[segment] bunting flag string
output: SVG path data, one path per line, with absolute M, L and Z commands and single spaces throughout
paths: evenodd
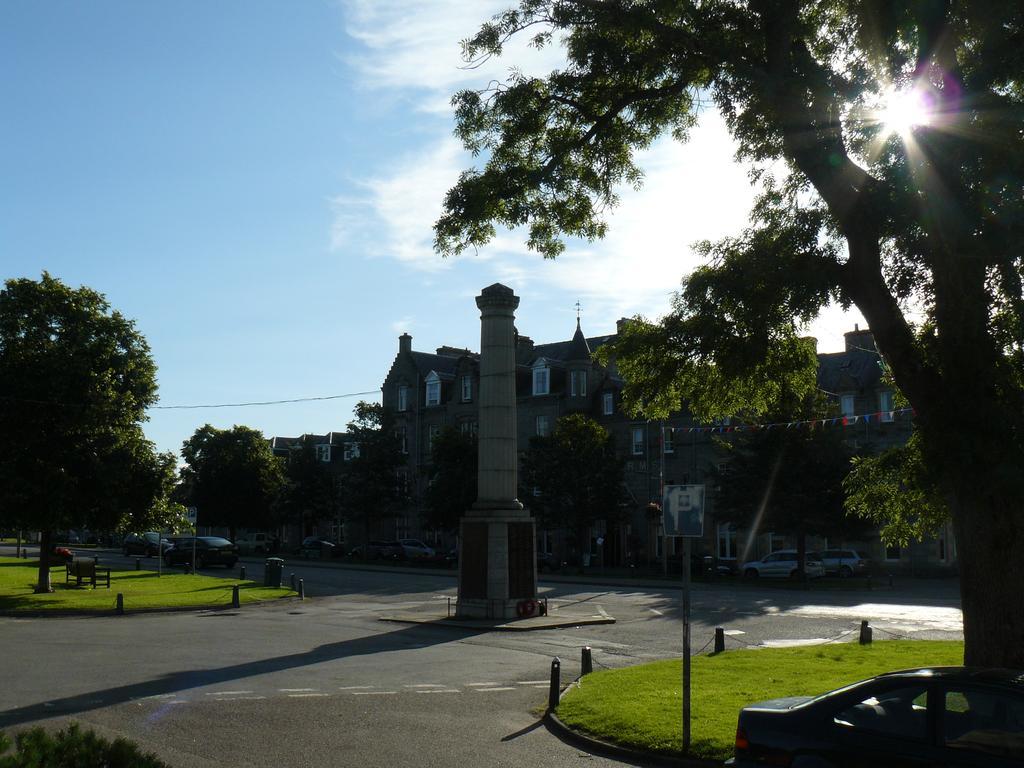
M 827 419 L 804 420 L 761 424 L 724 425 L 712 426 L 674 428 L 677 432 L 702 434 L 751 432 L 781 428 L 789 429 L 806 427 L 810 429 L 830 427 L 834 426 L 849 427 L 862 422 L 866 425 L 873 423 L 877 424 L 894 422 L 897 416 L 916 415 L 913 408 L 904 408 L 870 413 L 836 417 Z

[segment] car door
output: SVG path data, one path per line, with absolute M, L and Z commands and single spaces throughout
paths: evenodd
M 781 555 L 777 553 L 772 553 L 763 558 L 761 567 L 759 569 L 759 575 L 767 577 L 777 577 L 780 573 L 780 559 Z
M 943 764 L 957 768 L 1021 768 L 1024 764 L 1024 695 L 1013 691 L 974 685 L 953 685 L 941 692 L 941 717 L 939 727 L 940 744 L 943 750 Z
M 935 724 L 934 707 L 940 706 L 930 684 L 899 681 L 886 686 L 882 685 L 840 706 L 831 713 L 831 722 L 824 726 L 830 730 L 830 741 L 835 745 L 820 755 L 832 764 L 842 768 L 936 768 L 942 766 L 940 749 L 935 742 Z

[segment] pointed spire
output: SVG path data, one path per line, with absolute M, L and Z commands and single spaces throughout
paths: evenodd
M 581 328 L 580 319 L 577 317 L 577 327 L 569 348 L 566 359 L 571 361 L 580 360 L 590 360 L 591 356 L 591 351 Z

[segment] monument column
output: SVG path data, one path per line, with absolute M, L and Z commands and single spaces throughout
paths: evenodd
M 478 444 L 478 500 L 460 521 L 458 615 L 470 617 L 509 618 L 517 616 L 520 602 L 536 598 L 535 530 L 533 520 L 516 497 L 518 461 L 517 442 L 514 312 L 520 301 L 509 287 L 495 284 L 484 289 L 475 301 L 481 312 L 481 339 Z

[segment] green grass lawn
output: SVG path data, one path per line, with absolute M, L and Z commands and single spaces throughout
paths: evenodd
M 240 603 L 253 603 L 295 595 L 293 591 L 286 588 L 276 589 L 258 585 L 254 582 L 187 574 L 178 569 L 166 570 L 159 577 L 156 571 L 135 570 L 111 571 L 111 588 L 65 584 L 65 569 L 63 565 L 51 569 L 51 585 L 55 591 L 49 594 L 34 594 L 33 590 L 37 581 L 38 561 L 0 557 L 0 611 L 89 611 L 102 612 L 113 611 L 117 593 L 123 593 L 125 612 L 144 609 L 218 607 L 231 605 L 232 586 L 240 585 Z
M 887 671 L 917 667 L 963 664 L 963 642 L 937 641 L 883 641 L 867 646 L 851 643 L 793 648 L 730 651 L 720 654 L 693 657 L 691 667 L 691 755 L 722 760 L 732 755 L 738 711 L 745 705 L 778 697 L 818 694 Z M 579 686 L 567 691 L 557 709 L 557 716 L 567 725 L 601 739 L 632 748 L 668 754 L 680 754 L 682 744 L 681 660 L 669 660 L 617 670 L 602 670 L 583 677 Z

